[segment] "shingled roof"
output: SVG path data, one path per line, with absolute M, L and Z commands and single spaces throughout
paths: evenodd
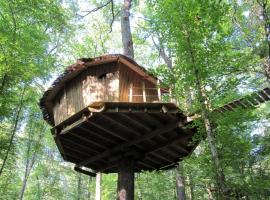
M 126 56 L 119 54 L 109 54 L 98 57 L 94 58 L 82 58 L 77 60 L 77 62 L 67 67 L 65 71 L 54 81 L 50 87 L 44 94 L 40 100 L 39 104 L 42 111 L 44 120 L 46 120 L 50 125 L 54 126 L 53 111 L 53 101 L 55 97 L 59 92 L 64 87 L 66 83 L 70 81 L 76 77 L 82 72 L 86 70 L 87 68 L 108 63 L 119 62 L 125 65 L 138 73 L 146 79 L 152 83 L 156 84 L 157 78 L 151 74 L 144 68 L 138 64 L 132 59 Z

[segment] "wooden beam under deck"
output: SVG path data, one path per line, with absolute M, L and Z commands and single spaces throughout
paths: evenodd
M 150 148 L 147 151 L 139 153 L 141 154 L 138 161 L 141 161 L 139 162 L 144 163 L 144 160 L 145 162 L 147 158 L 151 160 L 152 154 L 155 152 L 165 148 L 171 145 L 177 144 L 176 143 L 180 140 L 181 140 L 186 137 L 190 137 L 190 135 L 184 134 L 182 135 L 180 135 L 160 145 L 157 145 Z M 118 164 L 120 159 L 122 159 L 120 155 L 119 158 L 106 164 L 102 169 L 101 167 L 101 172 L 102 172 L 111 168 L 117 165 Z M 158 158 L 162 159 L 169 163 L 173 163 L 177 162 L 175 160 L 171 160 L 162 156 L 158 156 Z M 182 147 L 182 152 L 183 156 L 185 156 L 189 155 L 189 152 L 183 148 Z M 156 166 L 161 165 L 157 163 L 158 164 L 153 166 Z M 156 155 L 158 154 L 153 154 Z
M 94 161 L 109 155 L 114 152 L 128 147 L 132 145 L 136 144 L 144 140 L 150 139 L 151 138 L 155 136 L 171 130 L 178 127 L 178 123 L 176 123 L 174 122 L 154 131 L 144 135 L 144 136 L 141 137 L 131 141 L 125 143 L 109 150 L 102 152 L 104 153 L 99 154 L 96 156 L 90 158 L 80 163 L 79 162 L 79 166 L 83 166 Z
M 78 160 L 74 163 L 79 167 L 83 166 L 99 171 L 104 168 L 104 172 L 115 172 L 120 159 L 122 159 L 126 152 L 130 153 L 132 150 L 143 156 L 136 160 L 135 171 L 146 170 L 150 170 L 159 169 L 166 166 L 173 166 L 180 159 L 185 156 L 189 155 L 194 148 L 189 148 L 187 145 L 196 131 L 189 128 L 179 128 L 188 124 L 185 116 L 180 113 L 176 113 L 173 104 L 166 104 L 165 109 L 163 103 L 155 103 L 151 104 L 147 103 L 107 103 L 102 102 L 94 105 L 92 111 L 88 109 L 81 113 L 81 118 L 77 114 L 77 119 L 73 118 L 74 122 L 72 125 L 70 118 L 67 123 L 62 123 L 62 127 L 57 127 L 54 131 L 61 144 L 64 148 L 63 152 L 66 153 L 67 160 L 74 162 L 77 154 Z M 145 106 L 151 108 L 149 109 L 144 109 Z

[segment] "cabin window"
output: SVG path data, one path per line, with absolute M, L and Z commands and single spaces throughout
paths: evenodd
M 105 79 L 107 74 L 108 73 L 104 73 L 103 75 L 102 73 L 99 77 L 98 75 L 98 79 Z

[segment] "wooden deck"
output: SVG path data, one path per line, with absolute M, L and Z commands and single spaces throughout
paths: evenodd
M 117 172 L 119 161 L 125 158 L 131 158 L 136 160 L 134 171 L 167 169 L 176 165 L 176 163 L 184 157 L 190 155 L 199 142 L 191 143 L 193 135 L 196 133 L 196 127 L 186 126 L 191 122 L 187 122 L 187 117 L 183 115 L 173 103 L 135 103 L 113 102 L 96 102 L 72 116 L 52 129 L 56 143 L 64 159 L 75 164 L 78 171 L 83 167 L 89 168 L 94 171 L 106 173 Z

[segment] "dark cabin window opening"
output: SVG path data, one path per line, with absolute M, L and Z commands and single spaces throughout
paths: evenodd
M 108 73 L 104 73 L 103 75 L 102 73 L 99 77 L 98 75 L 98 79 L 105 79 L 107 74 Z

